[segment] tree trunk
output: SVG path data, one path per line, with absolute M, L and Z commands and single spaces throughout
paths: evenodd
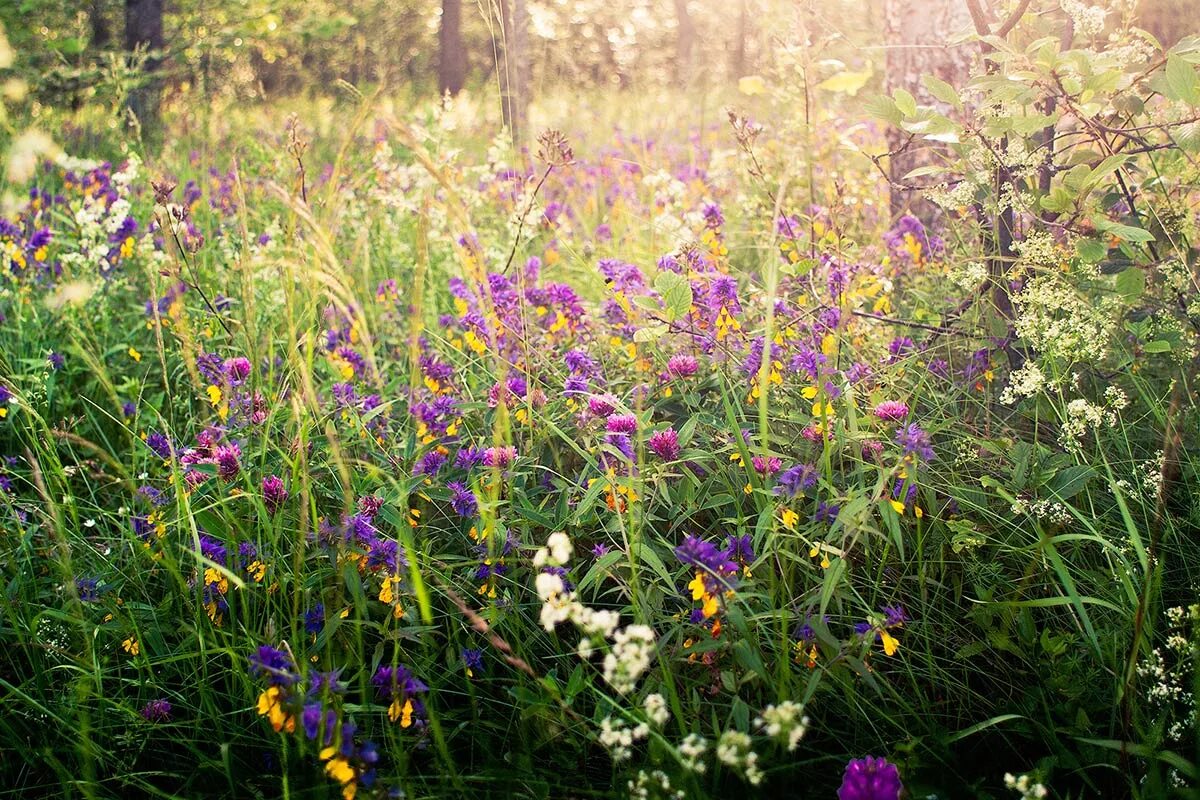
M 922 83 L 922 75 L 933 75 L 956 87 L 965 85 L 976 44 L 946 45 L 950 37 L 971 27 L 971 20 L 966 4 L 960 0 L 885 0 L 885 33 L 888 46 L 884 74 L 884 89 L 890 95 L 897 87 L 907 90 L 922 104 L 938 104 Z M 940 209 L 917 193 L 900 188 L 905 175 L 919 167 L 936 163 L 938 149 L 931 143 L 916 139 L 906 148 L 907 134 L 893 126 L 887 132 L 888 150 L 895 153 L 889 160 L 889 170 L 891 183 L 890 210 L 894 218 L 909 212 L 928 224 L 939 218 Z
M 504 123 L 508 128 L 515 144 L 519 144 L 525 135 L 528 107 L 529 62 L 527 48 L 529 19 L 525 0 L 500 0 L 499 6 L 502 17 L 503 47 L 502 54 L 503 62 L 497 65 L 500 78 L 502 107 Z
M 104 12 L 105 3 L 101 0 L 92 0 L 89 11 L 89 19 L 91 30 L 91 46 L 96 50 L 104 50 L 111 41 L 111 33 Z
M 677 22 L 676 59 L 676 82 L 681 86 L 686 86 L 692 78 L 692 57 L 696 36 L 696 29 L 688 8 L 688 0 L 674 0 Z
M 438 72 L 440 92 L 455 95 L 463 89 L 467 67 L 467 56 L 463 41 L 461 28 L 462 18 L 462 0 L 442 0 L 442 12 L 439 33 L 439 53 Z
M 730 67 L 731 71 L 731 76 L 735 81 L 746 74 L 746 40 L 748 35 L 749 21 L 749 6 L 750 0 L 741 0 L 735 41 L 733 45 Z
M 144 131 L 152 134 L 158 129 L 162 84 L 161 78 L 158 73 L 161 65 L 161 53 L 165 44 L 163 28 L 163 0 L 125 0 L 124 48 L 131 53 L 139 49 L 153 53 L 145 62 L 143 68 L 143 81 L 129 93 L 128 105 L 135 115 Z

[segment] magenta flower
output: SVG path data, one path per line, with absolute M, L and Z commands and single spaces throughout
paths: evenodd
M 838 800 L 897 800 L 903 788 L 897 767 L 883 758 L 868 756 L 862 759 L 853 759 L 847 764 L 842 784 L 837 793 Z
M 648 448 L 657 456 L 664 461 L 673 461 L 680 455 L 680 447 L 677 433 L 672 427 L 668 429 L 656 432 L 650 435 L 647 441 Z
M 219 477 L 224 481 L 229 482 L 236 478 L 240 470 L 240 449 L 236 442 L 224 445 L 220 445 L 215 448 L 213 458 L 217 466 Z
M 619 433 L 628 435 L 637 431 L 637 418 L 631 414 L 623 414 L 609 417 L 606 424 L 606 430 L 611 433 Z
M 673 378 L 685 378 L 694 375 L 698 370 L 698 363 L 695 357 L 688 355 L 677 355 L 670 358 L 667 365 L 667 370 Z
M 262 480 L 262 489 L 264 504 L 269 514 L 273 516 L 278 512 L 288 497 L 288 493 L 281 478 L 274 475 L 269 475 Z
M 880 403 L 874 409 L 874 415 L 881 420 L 887 422 L 893 422 L 900 421 L 909 415 L 909 407 L 903 401 L 888 400 Z
M 515 447 L 509 446 L 503 447 L 491 447 L 484 451 L 483 464 L 488 467 L 507 468 L 517 457 L 517 452 Z
M 598 417 L 607 417 L 615 411 L 618 401 L 613 395 L 597 395 L 590 398 L 588 402 L 588 409 L 591 414 Z
M 233 385 L 238 385 L 244 381 L 250 374 L 252 367 L 250 361 L 244 357 L 239 356 L 227 359 L 223 364 L 224 371 Z

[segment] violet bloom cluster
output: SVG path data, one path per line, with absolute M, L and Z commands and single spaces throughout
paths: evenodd
M 864 758 L 851 760 L 846 767 L 842 784 L 837 793 L 838 800 L 898 800 L 903 787 L 897 767 L 883 758 L 868 756 Z

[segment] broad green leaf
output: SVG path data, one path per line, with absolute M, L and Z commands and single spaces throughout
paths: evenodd
M 664 324 L 653 324 L 640 329 L 635 332 L 633 338 L 634 342 L 638 343 L 642 343 L 654 341 L 666 334 L 668 330 L 668 326 Z
M 1200 104 L 1200 80 L 1197 76 L 1195 68 L 1175 53 L 1168 53 L 1165 74 L 1169 99 L 1182 101 L 1194 106 Z
M 860 72 L 852 71 L 845 71 L 830 77 L 818 84 L 816 88 L 834 92 L 844 93 L 854 97 L 873 75 L 873 70 L 869 69 Z
M 1119 273 L 1116 279 L 1116 289 L 1126 302 L 1134 302 L 1142 295 L 1145 289 L 1146 282 L 1144 273 L 1138 268 L 1126 269 Z
M 927 74 L 922 77 L 923 84 L 933 97 L 956 108 L 961 108 L 961 101 L 956 90 L 949 84 L 932 75 Z
M 893 94 L 895 105 L 904 116 L 912 116 L 916 114 L 917 110 L 916 100 L 912 94 L 902 88 L 897 88 Z
M 1084 262 L 1094 264 L 1100 261 L 1107 255 L 1108 249 L 1106 244 L 1096 239 L 1084 238 L 1086 239 L 1078 239 L 1075 243 L 1075 248 L 1077 253 Z
M 660 293 L 666 306 L 668 321 L 674 321 L 686 316 L 690 310 L 693 301 L 692 290 L 690 284 L 685 276 L 672 272 L 662 272 L 656 278 L 654 283 L 656 291 Z
M 1103 217 L 1093 217 L 1092 222 L 1098 229 L 1111 234 L 1129 242 L 1141 243 L 1154 241 L 1154 236 L 1143 229 L 1115 222 Z

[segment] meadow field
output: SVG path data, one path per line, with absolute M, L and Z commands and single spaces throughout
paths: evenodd
M 667 4 L 516 2 L 531 28 L 512 28 L 509 3 L 289 3 L 255 0 L 158 5 L 159 38 L 103 45 L 122 8 L 31 0 L 0 19 L 0 643 L 0 796 L 330 798 L 1183 798 L 1200 796 L 1195 694 L 1200 675 L 1200 249 L 1200 35 L 1154 36 L 1129 0 L 769 2 Z M 953 36 L 910 52 L 959 54 L 907 75 L 891 19 L 961 14 Z M 445 30 L 454 6 L 477 53 L 459 87 L 438 84 L 450 60 Z M 672 74 L 688 25 L 696 36 L 694 73 Z M 127 0 L 125 34 L 147 21 L 147 0 Z

